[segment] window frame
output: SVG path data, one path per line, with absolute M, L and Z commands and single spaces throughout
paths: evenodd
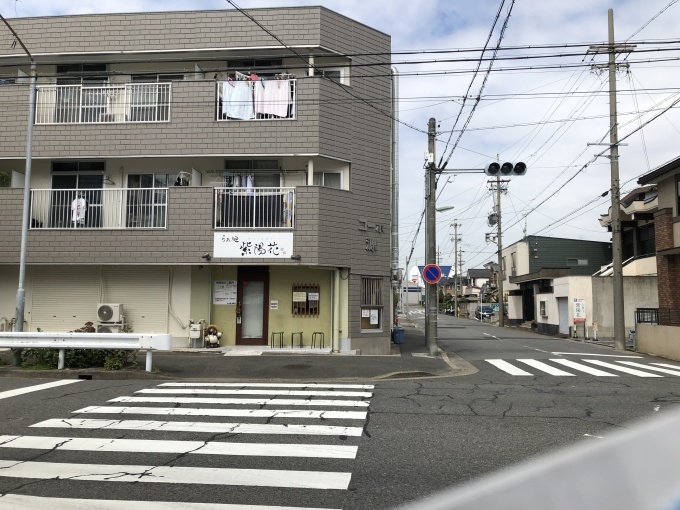
M 383 319 L 384 313 L 383 296 L 383 277 L 362 276 L 360 286 L 361 290 L 360 305 L 360 328 L 362 333 L 375 333 L 383 331 Z M 377 324 L 371 324 L 371 312 L 377 312 Z

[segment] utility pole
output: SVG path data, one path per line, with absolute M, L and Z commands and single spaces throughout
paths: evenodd
M 436 122 L 435 118 L 430 118 L 428 125 L 428 158 L 425 166 L 426 178 L 426 244 L 425 265 L 436 263 L 436 213 L 435 209 L 436 203 L 436 161 L 435 156 Z M 429 349 L 429 355 L 434 356 L 438 355 L 437 336 L 437 306 L 438 296 L 436 284 L 425 283 L 426 287 L 425 334 L 426 343 Z
M 625 350 L 625 328 L 624 305 L 623 273 L 622 266 L 622 238 L 620 212 L 619 152 L 618 129 L 616 94 L 616 53 L 634 49 L 636 45 L 615 44 L 614 33 L 614 20 L 613 9 L 608 9 L 608 46 L 591 46 L 589 51 L 597 53 L 607 52 L 609 57 L 607 66 L 609 83 L 610 117 L 610 144 L 611 198 L 611 219 L 613 260 L 614 338 L 615 348 L 619 350 Z
M 455 273 L 454 284 L 454 309 L 455 311 L 454 316 L 458 317 L 458 283 L 459 279 L 458 262 L 458 227 L 460 226 L 455 219 L 452 225 L 454 228 L 454 269 Z
M 497 216 L 497 237 L 498 259 L 498 274 L 497 272 L 498 280 L 497 285 L 499 309 L 499 326 L 504 328 L 504 307 L 503 284 L 504 274 L 502 264 L 502 238 L 501 215 L 501 184 L 500 175 L 497 175 L 496 179 L 497 205 L 496 203 L 497 208 L 496 212 Z
M 0 20 L 6 25 L 29 58 L 31 71 L 29 91 L 29 104 L 27 129 L 26 152 L 24 183 L 23 207 L 20 252 L 19 275 L 16 302 L 14 331 L 23 332 L 25 305 L 25 288 L 26 258 L 30 209 L 30 196 L 32 161 L 33 126 L 35 117 L 36 87 L 37 73 L 35 60 L 21 39 L 4 17 L 0 14 Z M 21 349 L 13 349 L 13 365 L 18 366 L 21 362 Z

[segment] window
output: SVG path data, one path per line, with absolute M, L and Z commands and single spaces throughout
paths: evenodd
M 566 261 L 567 266 L 587 266 L 588 264 L 588 259 L 571 258 L 567 258 Z
M 292 288 L 292 315 L 298 317 L 318 317 L 319 315 L 320 289 L 318 284 L 294 284 Z
M 319 186 L 323 186 L 338 189 L 342 189 L 342 174 L 339 172 L 314 172 L 313 179 L 313 184 Z
M 277 74 L 280 74 L 284 71 L 282 59 L 245 59 L 241 60 L 231 60 L 227 62 L 228 71 L 238 71 L 247 74 L 254 73 L 259 76 L 272 77 Z
M 56 99 L 57 105 L 55 112 L 57 123 L 85 122 L 97 122 L 101 114 L 105 114 L 107 109 L 108 94 L 100 87 L 108 82 L 107 64 L 70 64 L 68 65 L 57 65 L 57 85 L 79 85 L 83 87 L 58 87 Z
M 146 74 L 142 75 L 132 75 L 130 80 L 134 83 L 153 83 L 164 82 L 179 81 L 184 80 L 184 75 L 180 74 Z
M 382 278 L 366 277 L 362 277 L 361 282 L 361 329 L 365 331 L 382 331 Z
M 103 198 L 102 194 L 105 166 L 105 161 L 52 161 L 52 187 L 48 225 L 52 228 L 101 228 Z M 82 215 L 74 213 L 74 201 L 84 199 L 84 211 Z
M 655 254 L 656 250 L 655 245 L 655 231 L 654 224 L 650 224 L 639 229 L 639 255 L 643 256 Z
M 348 75 L 346 67 L 328 67 L 320 66 L 314 68 L 314 76 L 323 77 L 327 78 L 337 83 L 345 85 L 349 85 Z
M 223 177 L 223 185 L 226 187 L 247 187 L 249 175 L 252 187 L 281 187 L 281 175 L 279 171 L 280 166 L 278 160 L 225 160 L 225 171 Z M 276 170 L 274 172 L 266 170 Z
M 546 302 L 547 301 L 541 301 L 539 302 L 540 308 L 540 315 L 543 317 L 547 317 Z
M 165 228 L 167 201 L 167 188 L 169 180 L 175 180 L 174 175 L 148 173 L 150 174 L 129 174 L 127 178 L 126 215 L 126 228 Z

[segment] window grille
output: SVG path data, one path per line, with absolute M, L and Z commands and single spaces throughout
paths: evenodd
M 380 330 L 382 322 L 382 308 L 383 304 L 382 297 L 382 278 L 362 277 L 361 284 L 361 330 Z
M 298 317 L 319 317 L 320 289 L 318 284 L 294 284 L 292 288 L 292 315 Z

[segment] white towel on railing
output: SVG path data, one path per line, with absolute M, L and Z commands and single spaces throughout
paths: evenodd
M 288 116 L 288 108 L 291 101 L 291 93 L 290 80 L 268 80 L 263 83 L 262 80 L 255 82 L 255 113 L 266 114 L 284 118 Z
M 253 99 L 251 82 L 247 81 L 230 81 L 223 83 L 222 100 L 222 113 L 228 117 L 236 119 L 251 119 L 255 118 L 253 106 Z

